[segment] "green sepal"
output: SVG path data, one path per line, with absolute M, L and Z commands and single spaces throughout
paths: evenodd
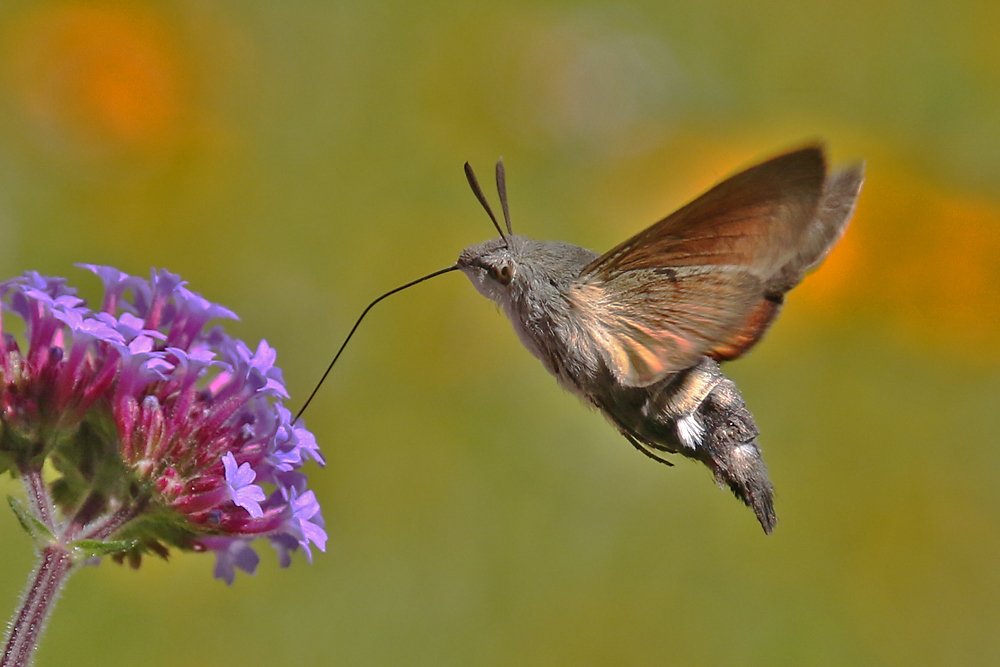
M 155 555 L 166 560 L 168 555 L 168 548 L 173 547 L 182 550 L 192 550 L 192 546 L 199 534 L 180 514 L 169 508 L 150 508 L 115 534 L 121 540 L 131 540 L 135 543 L 128 555 L 131 562 L 135 567 L 143 555 Z
M 21 526 L 31 538 L 35 544 L 40 546 L 53 542 L 55 539 L 52 533 L 44 524 L 31 514 L 21 501 L 13 496 L 7 496 L 8 503 Z
M 117 498 L 125 502 L 132 497 L 138 483 L 131 471 L 124 465 L 117 451 L 116 436 L 109 430 L 113 428 L 93 410 L 75 432 L 72 438 L 53 450 L 49 460 L 58 474 L 51 485 L 51 493 L 54 503 L 69 515 L 76 511 L 86 498 L 96 493 L 105 498 Z
M 125 552 L 137 546 L 138 542 L 135 540 L 119 540 L 107 541 L 88 539 L 82 539 L 71 543 L 69 546 L 73 562 L 77 564 L 92 558 L 105 556 Z

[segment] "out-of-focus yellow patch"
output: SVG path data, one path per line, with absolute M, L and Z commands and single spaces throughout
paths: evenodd
M 153 5 L 123 4 L 62 3 L 43 6 L 11 20 L 3 34 L 2 68 L 16 100 L 36 139 L 59 154 L 68 150 L 79 159 L 90 161 L 126 153 L 152 157 L 168 149 L 176 142 L 189 101 L 189 70 L 172 34 L 170 23 Z
M 844 238 L 821 267 L 798 288 L 796 296 L 818 316 L 845 317 L 859 315 L 884 322 L 906 342 L 919 346 L 946 347 L 949 354 L 1000 361 L 1000 203 L 974 192 L 964 191 L 925 179 L 891 158 L 872 161 L 856 214 Z
M 915 231 L 925 231 L 923 243 L 913 261 L 896 263 L 898 273 L 891 282 L 903 298 L 896 314 L 909 331 L 920 336 L 926 334 L 943 342 L 952 341 L 963 350 L 995 360 L 1000 359 L 1000 231 L 1000 204 L 969 194 L 938 189 L 926 193 L 926 207 L 915 222 Z

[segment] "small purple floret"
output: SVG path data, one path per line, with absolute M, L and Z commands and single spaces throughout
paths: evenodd
M 264 514 L 258 502 L 265 500 L 266 495 L 261 487 L 252 483 L 256 477 L 256 473 L 251 468 L 250 463 L 244 463 L 237 468 L 236 460 L 232 452 L 228 452 L 222 457 L 225 471 L 226 485 L 234 503 L 244 508 L 254 518 L 261 518 Z
M 202 539 L 203 545 L 217 554 L 216 562 L 214 570 L 214 577 L 223 580 L 230 586 L 235 580 L 235 569 L 240 569 L 249 574 L 254 574 L 259 563 L 259 556 L 247 541 L 213 537 Z M 282 563 L 282 566 L 287 567 L 291 561 Z
M 310 490 L 297 497 L 293 488 L 290 493 L 290 499 L 293 510 L 293 517 L 290 523 L 292 527 L 293 534 L 298 533 L 299 542 L 311 562 L 311 553 L 308 543 L 313 542 L 321 551 L 325 551 L 327 536 L 322 527 L 322 520 L 319 514 L 320 508 L 314 493 Z

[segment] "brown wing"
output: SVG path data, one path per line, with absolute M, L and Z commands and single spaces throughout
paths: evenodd
M 617 274 L 608 281 L 600 283 L 581 280 L 573 284 L 567 294 L 581 331 L 622 383 L 632 386 L 644 386 L 654 383 L 668 374 L 692 366 L 700 356 L 743 327 L 762 291 L 761 280 L 743 267 L 688 266 L 663 270 L 641 269 Z
M 844 230 L 860 185 L 860 171 L 827 185 L 825 161 L 821 147 L 811 146 L 773 158 L 739 173 L 717 185 L 692 202 L 588 264 L 568 295 L 594 337 L 593 341 L 620 381 L 642 387 L 694 364 L 702 354 L 728 360 L 739 356 L 757 342 L 779 311 L 784 292 L 798 282 L 803 272 L 816 264 Z M 820 202 L 836 199 L 836 211 L 821 216 Z M 842 213 L 843 220 L 831 222 Z M 850 207 L 841 203 L 850 198 Z
M 637 269 L 701 265 L 743 266 L 762 276 L 771 276 L 796 254 L 802 238 L 817 209 L 823 189 L 826 171 L 822 148 L 810 146 L 771 159 L 739 173 L 720 183 L 690 203 L 596 259 L 583 269 L 583 274 L 606 279 L 618 273 Z

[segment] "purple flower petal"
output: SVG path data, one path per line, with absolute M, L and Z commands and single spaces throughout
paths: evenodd
M 293 514 L 291 522 L 301 533 L 300 543 L 311 563 L 311 552 L 309 548 L 309 542 L 314 543 L 321 551 L 325 551 L 327 536 L 322 527 L 322 518 L 319 513 L 320 507 L 314 493 L 310 490 L 296 497 L 294 490 L 290 498 Z
M 213 576 L 224 581 L 231 586 L 235 579 L 235 569 L 240 569 L 253 576 L 259 563 L 259 556 L 246 540 L 221 537 L 208 537 L 201 540 L 202 545 L 216 554 L 216 561 Z
M 226 482 L 233 502 L 242 507 L 254 518 L 259 518 L 263 516 L 263 511 L 258 503 L 265 499 L 266 495 L 261 487 L 251 483 L 256 479 L 256 474 L 252 469 L 249 463 L 244 463 L 237 468 L 235 457 L 231 452 L 227 452 L 223 458 Z

